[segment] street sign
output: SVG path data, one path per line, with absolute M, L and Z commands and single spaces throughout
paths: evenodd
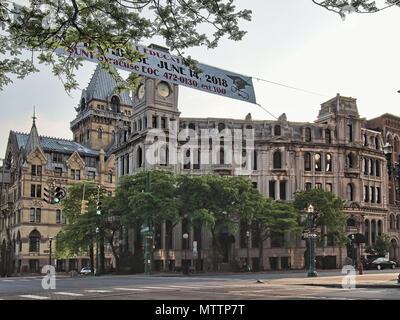
M 147 226 L 148 227 L 144 227 L 141 229 L 141 233 L 144 233 L 149 231 L 149 227 Z
M 308 233 L 308 237 L 312 239 L 316 239 L 318 237 L 318 233 L 314 232 L 315 233 Z

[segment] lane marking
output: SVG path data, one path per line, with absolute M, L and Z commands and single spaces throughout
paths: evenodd
M 148 289 L 140 288 L 112 288 L 115 290 L 130 291 L 148 291 Z
M 7 282 L 14 282 L 16 280 L 4 280 L 6 279 L 2 280 L 2 281 Z
M 89 290 L 85 290 L 86 292 L 93 293 L 109 293 L 113 291 L 108 290 L 103 290 L 91 289 Z
M 162 287 L 143 287 L 141 288 L 148 289 L 160 289 L 169 290 L 173 290 L 176 288 Z
M 25 298 L 33 299 L 44 300 L 50 299 L 50 297 L 41 296 L 33 295 L 20 295 L 20 297 Z
M 54 294 L 64 295 L 71 296 L 82 296 L 84 295 L 79 293 L 65 292 L 54 292 Z

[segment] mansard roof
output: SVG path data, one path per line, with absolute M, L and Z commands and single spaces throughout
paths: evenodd
M 98 64 L 94 73 L 86 90 L 83 90 L 82 94 L 82 98 L 85 98 L 86 102 L 94 100 L 108 101 L 110 96 L 114 93 L 117 86 L 117 83 L 113 77 L 105 70 Z M 122 93 L 118 95 L 121 99 L 121 105 L 134 106 L 127 90 Z
M 76 151 L 81 155 L 92 156 L 99 156 L 99 151 L 97 150 L 91 149 L 77 142 L 69 140 L 49 137 L 43 136 L 38 136 L 39 145 L 44 152 L 57 152 L 71 154 Z M 27 143 L 29 138 L 29 134 L 16 132 L 12 132 L 15 136 L 17 144 L 18 149 L 23 148 L 27 154 L 30 150 L 26 150 Z

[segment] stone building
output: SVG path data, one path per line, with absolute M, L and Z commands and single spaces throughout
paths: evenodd
M 293 201 L 294 191 L 312 188 L 321 188 L 332 192 L 347 200 L 345 211 L 349 218 L 346 229 L 349 235 L 360 233 L 366 237 L 369 243 L 375 242 L 377 236 L 388 231 L 386 188 L 387 184 L 386 165 L 381 132 L 364 127 L 364 119 L 360 118 L 355 99 L 338 95 L 322 104 L 317 119 L 311 123 L 289 122 L 284 114 L 275 121 L 252 120 L 250 113 L 245 119 L 181 118 L 178 108 L 178 86 L 169 83 L 145 77 L 133 98 L 134 111 L 129 124 L 117 125 L 115 150 L 117 183 L 120 176 L 157 168 L 171 170 L 175 173 L 205 174 L 214 173 L 225 175 L 246 175 L 265 197 L 271 197 L 277 201 Z M 198 269 L 207 270 L 211 262 L 211 240 L 205 229 L 189 231 L 182 223 L 170 231 L 167 220 L 157 231 L 162 246 L 154 251 L 155 267 L 161 269 L 181 266 L 183 260 L 196 265 Z M 285 240 L 291 240 L 292 246 L 284 248 L 282 239 L 269 239 L 264 243 L 263 266 L 268 269 L 303 268 L 307 262 L 305 241 L 290 235 L 284 235 Z M 356 245 L 352 244 L 345 248 L 336 247 L 330 231 L 322 228 L 324 239 L 316 249 L 317 267 L 335 268 L 364 255 L 365 244 Z M 246 226 L 242 225 L 232 242 L 226 241 L 224 262 L 239 261 L 247 256 L 248 244 L 253 266 L 258 265 L 259 250 L 255 234 L 246 234 Z M 205 158 L 198 141 L 204 131 L 218 133 L 210 140 L 213 150 Z M 166 233 L 172 233 L 173 262 L 165 266 L 166 247 Z M 238 150 L 232 147 L 232 138 L 239 132 L 247 148 Z M 198 258 L 193 257 L 193 240 L 197 243 Z M 185 231 L 189 232 L 188 247 L 181 236 Z M 208 142 L 209 136 L 203 139 Z M 368 145 L 362 140 L 367 139 Z
M 5 158 L 1 170 L 0 235 L 0 270 L 2 275 L 11 273 L 40 272 L 43 265 L 49 264 L 49 237 L 53 237 L 52 246 L 52 261 L 54 261 L 54 251 L 57 234 L 66 223 L 60 204 L 49 204 L 44 201 L 44 191 L 52 182 L 61 187 L 67 187 L 81 180 L 93 180 L 104 186 L 110 194 L 115 188 L 115 176 L 113 148 L 115 135 L 115 126 L 118 121 L 123 123 L 128 121 L 128 116 L 133 113 L 132 102 L 128 94 L 117 94 L 115 81 L 99 66 L 95 71 L 87 88 L 82 94 L 76 117 L 71 123 L 74 141 L 70 140 L 40 136 L 36 127 L 35 116 L 30 134 L 10 131 Z M 74 257 L 70 259 L 57 261 L 56 267 L 57 271 L 80 270 L 81 267 L 89 265 L 88 257 Z M 106 265 L 112 263 L 110 253 L 106 253 Z
M 395 180 L 395 175 L 392 173 L 388 182 L 388 187 L 387 192 L 388 198 L 387 202 L 388 206 L 387 225 L 387 233 L 390 237 L 390 244 L 389 259 L 399 262 L 400 256 L 400 198 L 399 181 Z M 386 113 L 379 117 L 366 121 L 365 126 L 381 133 L 385 144 L 388 143 L 393 147 L 393 153 L 391 159 L 391 164 L 393 167 L 400 163 L 400 117 L 389 114 Z

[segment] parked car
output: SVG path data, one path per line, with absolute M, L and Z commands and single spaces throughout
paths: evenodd
M 367 266 L 366 264 L 367 269 L 376 269 L 380 270 L 386 268 L 392 268 L 392 269 L 396 268 L 397 264 L 395 263 L 397 262 L 391 261 L 389 259 L 381 257 L 382 258 L 378 258 L 370 262 L 367 262 Z
M 83 275 L 90 274 L 91 272 L 91 268 L 89 267 L 85 267 L 81 269 L 80 274 Z M 96 273 L 96 269 L 94 269 L 95 274 Z

